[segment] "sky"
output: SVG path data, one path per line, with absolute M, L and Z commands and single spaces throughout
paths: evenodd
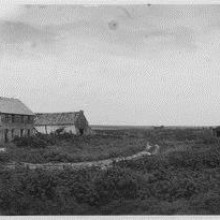
M 38 5 L 1 5 L 0 12 L 0 96 L 18 98 L 22 101 L 34 112 L 62 112 L 83 110 L 90 124 L 103 125 L 169 125 L 208 126 L 220 124 L 220 5 L 170 5 L 166 4 L 112 5 Z

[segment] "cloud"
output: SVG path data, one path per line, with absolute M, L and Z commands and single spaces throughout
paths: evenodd
M 22 22 L 6 21 L 0 21 L 0 44 L 1 48 L 8 48 L 11 46 L 20 46 L 20 48 L 26 50 L 24 49 L 36 48 L 36 47 L 49 44 L 57 40 L 57 34 L 46 28 L 40 27 L 38 28 Z
M 185 7 L 182 7 L 184 12 L 179 14 L 176 12 L 181 12 L 180 8 L 156 5 L 151 7 L 138 5 L 116 6 L 109 6 L 89 7 L 69 5 L 52 5 L 48 6 L 40 5 L 25 5 L 26 11 L 20 16 L 18 16 L 17 21 L 4 21 L 0 22 L 0 43 L 7 45 L 17 45 L 22 46 L 22 50 L 29 49 L 36 50 L 38 48 L 44 52 L 48 46 L 55 47 L 61 52 L 67 49 L 65 41 L 74 45 L 85 43 L 85 47 L 91 48 L 90 45 L 94 45 L 93 48 L 103 53 L 108 53 L 117 55 L 134 56 L 141 55 L 147 51 L 155 50 L 181 48 L 189 49 L 196 48 L 196 39 L 193 27 L 190 27 L 175 20 L 181 21 L 185 15 Z
M 146 44 L 148 41 L 150 42 L 154 41 L 158 43 L 158 46 L 163 47 L 166 49 L 171 48 L 169 49 L 174 49 L 174 48 L 178 49 L 182 49 L 193 50 L 197 48 L 196 39 L 196 34 L 194 30 L 190 28 L 183 26 L 175 26 L 177 27 L 162 29 L 160 30 L 150 31 L 145 34 L 145 40 Z

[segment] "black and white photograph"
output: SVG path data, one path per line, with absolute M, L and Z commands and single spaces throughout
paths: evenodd
M 25 1 L 18 4 L 8 4 L 0 2 L 0 216 L 100 216 L 187 216 L 207 216 L 220 215 L 220 3 L 195 3 L 187 1 L 178 4 L 174 2 L 122 1 L 78 1 L 66 3 L 45 0 L 38 3 Z

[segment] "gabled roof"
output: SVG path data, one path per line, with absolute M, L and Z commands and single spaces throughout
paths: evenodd
M 10 98 L 0 97 L 0 113 L 12 114 L 25 115 L 34 115 L 34 113 L 26 106 L 19 100 L 18 99 Z
M 83 112 L 81 111 L 77 112 L 70 112 L 52 113 L 37 113 L 36 112 L 35 117 L 36 115 L 34 123 L 36 126 L 40 126 L 49 125 L 47 126 L 56 125 L 74 125 L 76 120 L 79 115 L 83 115 Z

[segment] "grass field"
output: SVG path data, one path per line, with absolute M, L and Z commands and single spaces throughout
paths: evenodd
M 0 161 L 4 162 L 8 161 L 25 162 L 36 163 L 59 162 L 70 162 L 93 161 L 117 157 L 128 156 L 134 154 L 140 151 L 145 149 L 147 141 L 146 137 L 138 132 L 116 131 L 97 131 L 91 136 L 86 136 L 60 135 L 59 137 L 51 136 L 42 136 L 42 139 L 45 139 L 47 143 L 42 146 L 44 147 L 38 147 L 37 142 L 36 146 L 32 147 L 22 141 L 16 147 L 16 144 L 8 144 L 6 153 L 0 154 Z
M 124 129 L 98 129 L 94 135 L 85 137 L 77 137 L 73 140 L 70 136 L 47 137 L 47 145 L 41 148 L 22 146 L 17 147 L 14 145 L 8 146 L 8 152 L 2 153 L 0 159 L 3 163 L 10 160 L 34 162 L 65 161 L 71 162 L 87 160 L 95 160 L 124 155 L 129 155 L 141 150 L 147 142 L 161 146 L 159 154 L 133 161 L 119 162 L 112 167 L 104 171 L 94 168 L 77 171 L 66 169 L 62 171 L 32 170 L 25 169 L 7 170 L 0 169 L 0 212 L 4 215 L 55 215 L 59 214 L 66 215 L 90 215 L 97 214 L 108 215 L 112 214 L 117 215 L 139 215 L 148 214 L 152 215 L 197 214 L 220 214 L 219 208 L 220 204 L 220 147 L 219 140 L 213 136 L 212 130 L 207 128 L 123 128 Z

